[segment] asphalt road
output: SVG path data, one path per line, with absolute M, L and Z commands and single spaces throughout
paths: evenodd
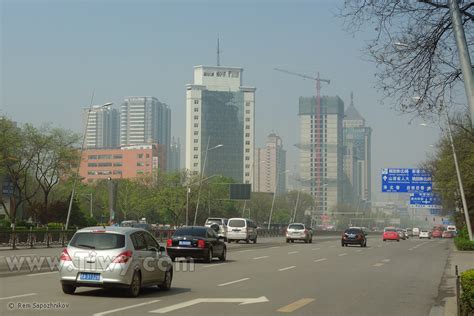
M 452 240 L 425 240 L 411 239 L 399 242 L 382 242 L 381 237 L 369 237 L 368 247 L 341 247 L 338 238 L 315 239 L 313 244 L 296 243 L 287 245 L 283 239 L 268 239 L 256 244 L 229 244 L 228 259 L 224 264 L 216 260 L 212 264 L 196 263 L 193 271 L 180 271 L 175 273 L 171 290 L 166 292 L 151 288 L 143 289 L 139 298 L 127 298 L 119 291 L 85 288 L 79 288 L 74 296 L 62 294 L 57 272 L 41 272 L 1 273 L 0 278 L 0 315 L 46 315 L 66 313 L 70 315 L 152 315 L 157 314 L 186 315 L 270 315 L 290 313 L 297 315 L 428 315 L 435 301 Z M 41 311 L 38 307 L 40 303 L 56 303 L 63 304 Z M 192 269 L 185 262 L 177 262 L 174 270 Z M 11 253 L 0 253 L 4 260 Z

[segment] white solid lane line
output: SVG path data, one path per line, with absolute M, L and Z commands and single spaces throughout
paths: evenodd
M 299 251 L 291 251 L 293 252 L 288 252 L 288 255 L 292 254 L 299 253 Z
M 279 271 L 284 271 L 295 268 L 297 266 L 290 266 L 288 267 L 283 268 L 277 270 Z
M 241 279 L 225 283 L 217 285 L 219 286 L 219 287 L 228 285 L 236 283 L 245 281 L 251 279 L 249 278 L 244 278 L 242 279 Z
M 126 306 L 126 307 L 119 308 L 111 310 L 93 314 L 93 316 L 100 316 L 112 313 L 129 309 L 146 305 L 158 302 L 161 300 L 154 300 L 152 301 L 146 302 L 138 304 Z
M 254 251 L 254 249 L 248 249 L 246 250 L 241 250 L 237 252 L 247 252 Z
M 201 267 L 204 268 L 213 267 L 223 265 L 227 263 L 217 263 L 215 264 L 205 265 Z
M 262 257 L 258 257 L 252 258 L 255 260 L 264 259 L 265 258 L 269 258 L 269 256 L 260 256 Z
M 270 249 L 281 248 L 279 247 L 281 246 L 274 246 L 272 247 L 268 248 Z
M 322 258 L 320 259 L 314 260 L 314 262 L 318 262 L 325 261 L 328 259 L 326 258 Z
M 0 300 L 5 300 L 17 298 L 31 296 L 37 295 L 37 293 L 27 293 L 29 294 L 25 294 L 13 296 L 0 298 Z
M 56 274 L 60 271 L 51 271 L 53 272 L 48 272 L 36 273 L 25 275 L 29 277 L 34 276 L 38 276 L 52 274 Z
M 348 254 L 346 253 L 342 253 L 337 256 L 344 256 Z

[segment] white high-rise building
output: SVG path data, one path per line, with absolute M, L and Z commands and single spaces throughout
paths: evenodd
M 117 148 L 119 145 L 119 129 L 120 125 L 119 112 L 109 106 L 92 106 L 92 109 L 86 108 L 84 110 L 84 122 L 87 122 L 86 139 L 85 147 L 90 149 L 95 148 L 97 149 L 102 148 Z
M 242 86 L 243 68 L 215 66 L 194 66 L 194 83 L 186 85 L 186 158 L 185 167 L 190 171 L 207 175 L 221 175 L 233 178 L 236 182 L 252 183 L 253 176 L 254 142 L 254 128 L 255 88 Z
M 286 152 L 283 148 L 282 139 L 274 133 L 271 133 L 267 138 L 267 142 L 265 148 L 257 148 L 254 161 L 256 162 L 254 166 L 255 174 L 255 182 L 253 186 L 253 191 L 258 192 L 275 192 L 280 195 L 286 191 L 286 176 L 285 172 L 286 168 Z
M 169 152 L 169 148 L 171 141 L 171 111 L 165 103 L 160 102 L 157 98 L 148 96 L 140 96 L 136 97 L 129 97 L 125 99 L 121 106 L 120 121 L 120 142 L 121 146 L 157 143 L 164 145 L 168 156 Z
M 300 150 L 300 179 L 302 187 L 309 191 L 315 201 L 315 208 L 312 214 L 325 214 L 336 211 L 338 205 L 342 202 L 343 182 L 343 135 L 342 122 L 344 114 L 344 103 L 338 96 L 334 97 L 325 96 L 320 98 L 319 109 L 318 106 L 318 100 L 314 97 L 300 97 L 299 102 L 300 132 L 300 142 L 298 146 Z

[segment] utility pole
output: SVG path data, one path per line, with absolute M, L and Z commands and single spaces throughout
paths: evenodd
M 458 51 L 464 82 L 467 100 L 470 109 L 471 119 L 471 123 L 474 127 L 474 82 L 472 70 L 472 66 L 463 25 L 462 21 L 458 1 L 459 0 L 449 0 L 448 3 L 451 17 L 451 21 L 453 25 L 453 31 Z M 472 240 L 472 233 L 469 238 Z

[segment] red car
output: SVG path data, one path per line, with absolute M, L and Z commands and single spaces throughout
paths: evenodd
M 432 237 L 435 238 L 442 238 L 442 233 L 444 232 L 440 231 L 442 230 L 436 229 L 432 231 Z
M 384 243 L 387 240 L 395 240 L 398 242 L 400 241 L 400 237 L 396 228 L 386 228 L 384 229 L 383 238 Z
M 451 231 L 444 231 L 442 234 L 442 238 L 452 238 L 454 237 L 454 233 Z

